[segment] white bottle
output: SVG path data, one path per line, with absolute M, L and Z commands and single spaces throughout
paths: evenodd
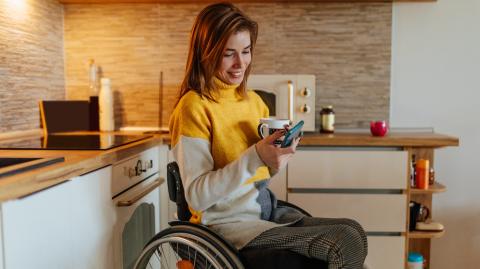
M 114 115 L 113 98 L 113 94 L 110 85 L 110 79 L 106 78 L 101 78 L 101 86 L 99 96 L 99 123 L 100 131 L 114 131 Z

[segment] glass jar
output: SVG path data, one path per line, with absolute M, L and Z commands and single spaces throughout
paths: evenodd
M 416 164 L 416 187 L 420 189 L 428 189 L 429 185 L 429 170 L 430 172 L 429 165 L 429 160 L 423 159 L 419 159 Z
M 322 108 L 321 112 L 320 110 L 321 125 L 320 132 L 323 133 L 334 133 L 335 114 L 331 105 L 323 107 Z
M 422 269 L 424 268 L 423 263 L 424 263 L 424 259 L 422 255 L 419 253 L 414 252 L 410 252 L 408 255 L 408 269 Z
M 430 167 L 429 174 L 429 185 L 433 185 L 435 181 L 435 172 L 433 167 Z

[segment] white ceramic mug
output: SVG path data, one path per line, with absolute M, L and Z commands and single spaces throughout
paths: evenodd
M 283 130 L 285 129 L 285 125 L 289 125 L 290 121 L 287 119 L 266 118 L 261 118 L 257 129 L 259 134 L 261 138 L 265 138 L 267 136 L 272 134 L 276 131 L 279 130 Z M 275 144 L 280 144 L 281 140 L 276 139 Z

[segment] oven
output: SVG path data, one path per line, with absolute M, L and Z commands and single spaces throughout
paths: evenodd
M 115 164 L 112 169 L 112 199 L 115 206 L 116 216 L 113 239 L 114 260 L 115 268 L 132 268 L 136 260 L 145 245 L 154 235 L 160 231 L 160 186 L 164 180 L 159 173 L 159 148 L 155 147 Z
M 303 131 L 315 131 L 315 115 L 316 87 L 314 75 L 300 75 L 296 74 L 290 75 L 256 75 L 254 74 L 249 76 L 246 88 L 255 90 L 260 96 L 269 108 L 271 117 L 289 119 L 293 122 L 304 121 Z

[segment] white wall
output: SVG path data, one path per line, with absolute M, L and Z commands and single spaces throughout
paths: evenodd
M 434 219 L 446 225 L 446 233 L 444 237 L 432 240 L 432 268 L 437 269 L 466 268 L 480 268 L 480 77 L 480 0 L 439 0 L 431 3 L 395 3 L 393 11 L 391 105 L 391 125 L 395 127 L 434 127 L 436 132 L 453 135 L 460 138 L 460 147 L 437 149 L 435 162 L 436 178 L 447 185 L 447 193 L 434 195 Z

